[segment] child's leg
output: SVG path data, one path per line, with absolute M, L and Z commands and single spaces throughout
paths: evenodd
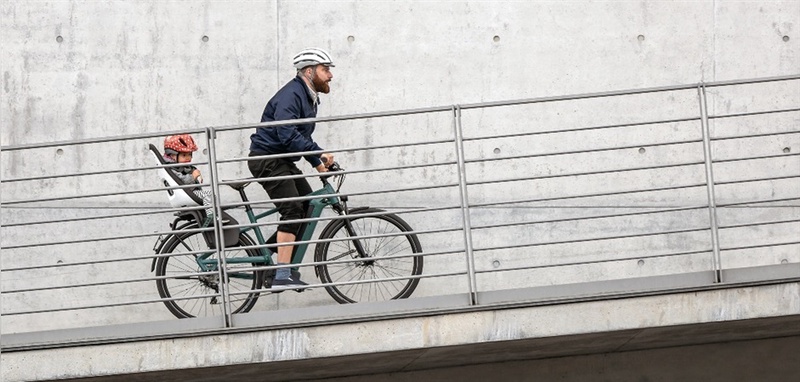
M 207 226 L 213 219 L 215 213 L 211 199 L 212 198 L 212 194 L 210 190 L 193 190 L 197 196 L 202 198 L 205 209 L 206 217 L 204 226 Z M 230 220 L 222 218 L 221 223 L 226 225 Z
M 207 216 L 212 216 L 214 213 L 214 211 L 211 200 L 211 195 L 212 195 L 210 190 L 194 190 L 195 195 L 201 198 L 203 202 L 203 206 L 206 207 L 205 210 Z

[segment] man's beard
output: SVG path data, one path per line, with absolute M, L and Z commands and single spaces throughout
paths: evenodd
M 318 77 L 315 76 L 312 80 L 312 84 L 313 84 L 315 90 L 320 93 L 328 94 L 330 90 L 330 88 L 329 83 L 322 80 Z

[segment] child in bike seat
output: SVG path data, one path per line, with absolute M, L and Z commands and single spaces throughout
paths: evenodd
M 192 184 L 199 184 L 203 183 L 203 178 L 198 168 L 188 163 L 192 161 L 193 152 L 198 149 L 191 135 L 187 134 L 167 136 L 164 141 L 164 154 L 163 158 L 166 163 L 186 163 L 186 166 L 170 167 L 166 169 L 170 171 L 185 185 Z M 211 199 L 212 195 L 210 190 L 203 190 L 200 187 L 185 191 L 192 192 L 203 200 L 204 205 L 207 218 L 204 226 L 213 219 L 214 210 L 212 206 Z M 224 218 L 221 223 L 228 223 Z

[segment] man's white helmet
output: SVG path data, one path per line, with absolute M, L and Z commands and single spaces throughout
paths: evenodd
M 294 67 L 299 70 L 308 66 L 321 64 L 330 67 L 334 67 L 331 57 L 326 51 L 319 48 L 308 48 L 301 51 L 294 57 L 293 62 Z

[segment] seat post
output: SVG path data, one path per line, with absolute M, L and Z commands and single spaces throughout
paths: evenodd
M 248 196 L 247 198 L 245 191 L 243 187 L 238 190 L 238 191 L 242 201 L 245 203 L 245 211 L 251 213 L 252 213 L 253 209 L 251 205 L 247 202 L 249 202 Z

